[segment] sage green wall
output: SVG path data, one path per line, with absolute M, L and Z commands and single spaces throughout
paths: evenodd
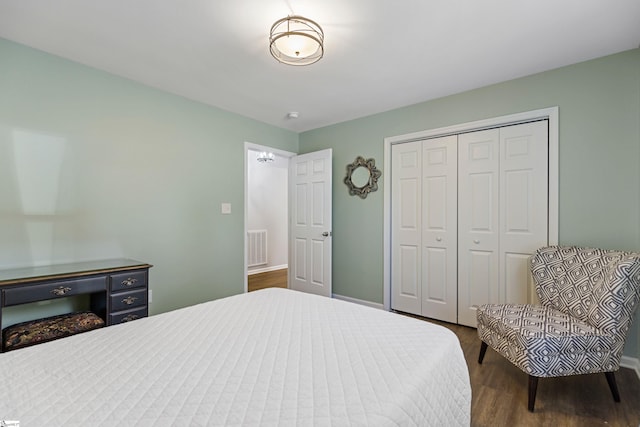
M 335 294 L 382 303 L 382 246 L 383 202 L 382 190 L 363 200 L 349 196 L 342 181 L 346 164 L 359 155 L 375 158 L 386 179 L 382 156 L 385 137 L 552 106 L 560 106 L 560 242 L 640 251 L 640 49 L 631 51 L 332 126 L 297 134 L 172 95 L 78 64 L 0 39 L 0 252 L 0 268 L 109 257 L 131 257 L 154 264 L 150 276 L 155 298 L 150 311 L 155 313 L 241 292 L 243 249 L 243 141 L 248 141 L 294 152 L 304 152 L 333 147 L 334 163 L 334 223 L 333 282 Z M 640 357 L 640 334 L 637 318 L 624 354 Z M 220 202 L 231 202 L 233 215 L 220 215 Z M 42 183 L 42 173 L 51 178 Z
M 349 196 L 343 181 L 346 166 L 358 155 L 375 158 L 377 165 L 383 170 L 382 180 L 388 179 L 388 168 L 383 163 L 383 138 L 553 106 L 559 106 L 559 145 L 560 243 L 640 251 L 640 48 L 618 54 L 383 113 L 306 132 L 300 135 L 300 153 L 332 147 L 334 156 L 333 243 L 333 291 L 337 294 L 379 303 L 383 302 L 383 191 L 373 193 L 365 200 Z M 625 350 L 626 354 L 640 357 L 638 323 L 638 315 Z
M 127 257 L 151 263 L 150 282 L 153 293 L 152 314 L 242 292 L 243 288 L 244 178 L 244 142 L 248 141 L 294 152 L 298 151 L 298 134 L 176 96 L 14 43 L 0 39 L 0 268 L 92 259 Z M 220 202 L 231 202 L 232 215 L 220 215 Z

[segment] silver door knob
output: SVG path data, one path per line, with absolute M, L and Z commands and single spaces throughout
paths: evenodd
M 437 241 L 439 242 L 443 240 L 442 239 L 441 237 L 437 237 L 436 240 Z
M 479 244 L 481 242 L 478 240 L 473 240 L 474 245 L 475 244 Z
M 325 232 L 322 233 L 323 238 L 324 237 L 326 237 L 330 236 L 330 232 L 325 231 Z

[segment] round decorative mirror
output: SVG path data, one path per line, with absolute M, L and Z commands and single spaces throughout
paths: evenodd
M 381 176 L 381 172 L 376 168 L 374 159 L 373 158 L 366 160 L 362 157 L 358 156 L 353 163 L 347 165 L 346 169 L 347 173 L 344 182 L 349 189 L 349 195 L 356 195 L 364 199 L 371 192 L 377 191 L 378 187 L 377 182 L 378 178 Z
M 368 169 L 363 166 L 359 166 L 353 170 L 351 176 L 351 181 L 354 187 L 358 188 L 362 188 L 366 186 L 369 182 L 370 177 L 370 173 Z

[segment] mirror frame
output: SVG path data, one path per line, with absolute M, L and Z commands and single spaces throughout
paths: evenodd
M 367 197 L 369 193 L 377 191 L 378 187 L 377 182 L 382 173 L 376 168 L 374 159 L 372 158 L 366 160 L 361 156 L 357 156 L 354 162 L 346 166 L 346 176 L 343 181 L 349 189 L 349 195 L 356 195 L 363 199 Z M 352 175 L 354 171 L 361 167 L 365 168 L 369 174 L 369 178 L 366 184 L 361 187 L 355 185 L 352 180 Z

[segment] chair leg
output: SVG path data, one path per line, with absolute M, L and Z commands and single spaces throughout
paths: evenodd
M 614 373 L 615 372 L 605 372 L 606 378 L 612 394 L 615 402 L 620 402 L 620 397 L 615 378 Z
M 479 355 L 478 359 L 478 363 L 481 364 L 484 358 L 488 345 L 483 341 L 481 341 L 481 346 Z
M 537 390 L 538 380 L 540 378 L 529 375 L 528 388 L 528 409 L 530 412 L 534 412 L 534 408 Z

